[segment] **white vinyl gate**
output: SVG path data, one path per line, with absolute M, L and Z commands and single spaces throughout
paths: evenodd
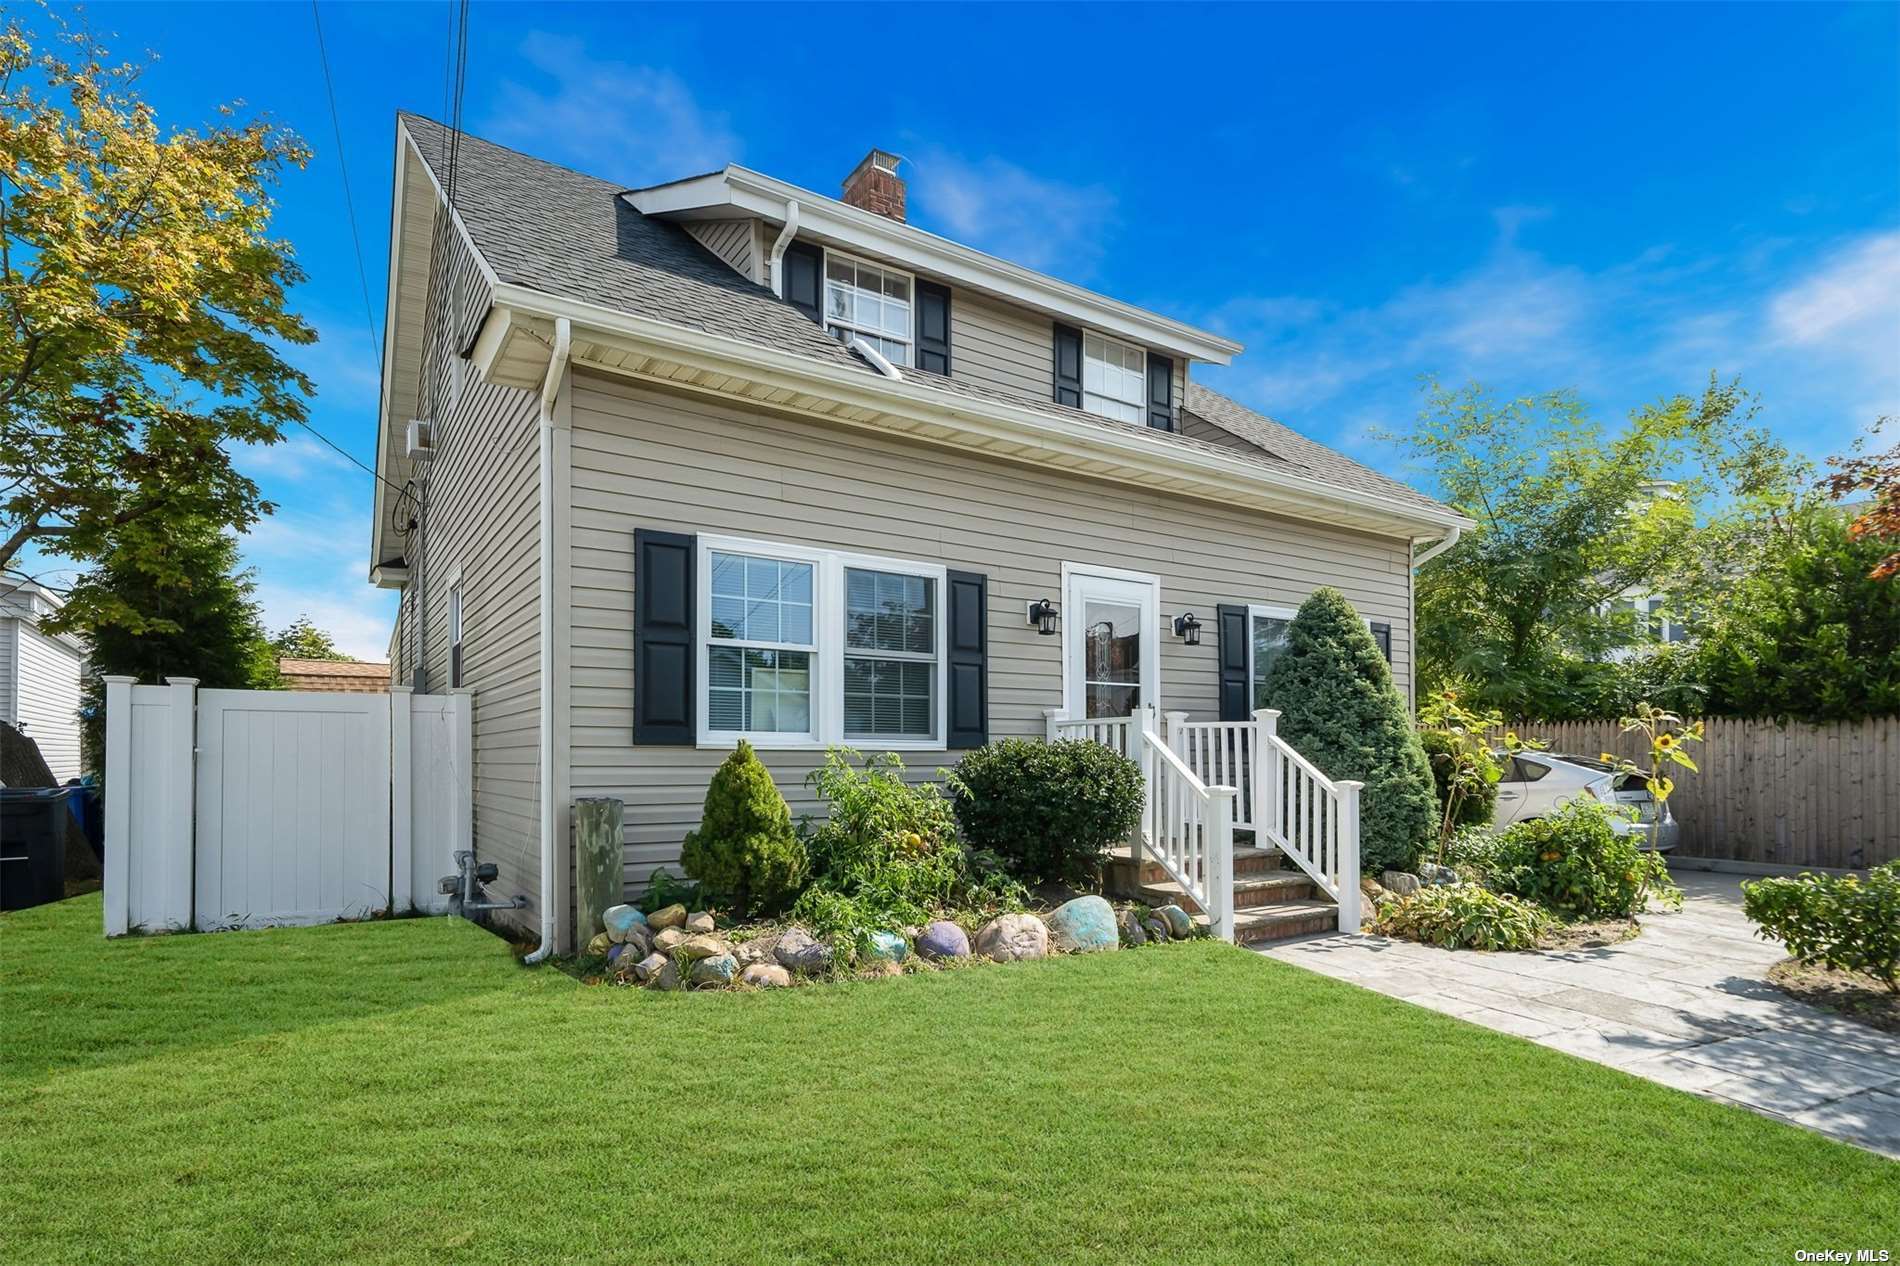
M 466 692 L 418 697 L 403 687 L 387 694 L 196 689 L 190 680 L 174 679 L 166 686 L 138 686 L 127 678 L 107 678 L 105 901 L 106 934 L 191 927 L 202 930 L 324 922 L 413 909 L 436 913 L 445 908 L 436 879 L 453 871 L 452 852 L 470 845 L 470 697 Z

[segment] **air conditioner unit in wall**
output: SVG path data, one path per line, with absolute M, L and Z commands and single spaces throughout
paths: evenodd
M 427 461 L 433 458 L 435 451 L 433 446 L 432 423 L 422 419 L 412 419 L 407 423 L 406 440 L 406 454 L 413 461 Z

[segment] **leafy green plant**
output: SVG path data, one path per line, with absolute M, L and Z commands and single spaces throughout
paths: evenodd
M 1042 741 L 1005 739 L 967 753 L 947 779 L 957 820 L 966 841 L 1001 858 L 1012 873 L 1029 883 L 1086 883 L 1097 879 L 1109 848 L 1123 841 L 1140 820 L 1145 793 L 1139 765 L 1102 744 L 1080 740 Z
M 1764 938 L 1780 940 L 1796 959 L 1868 975 L 1900 993 L 1900 860 L 1873 868 L 1865 881 L 1854 875 L 1838 877 L 1805 873 L 1796 878 L 1769 878 L 1744 884 L 1744 911 Z
M 1019 908 L 1025 895 L 1020 887 L 972 865 L 960 842 L 950 803 L 936 784 L 907 782 L 902 760 L 892 752 L 862 760 L 852 749 L 834 748 L 806 780 L 830 810 L 824 822 L 805 821 L 800 827 L 812 868 L 812 881 L 795 906 L 792 916 L 820 936 L 861 953 L 868 948 L 871 933 L 917 924 L 950 907 Z
M 1269 670 L 1265 696 L 1280 704 L 1279 735 L 1332 779 L 1361 781 L 1361 868 L 1375 873 L 1386 868 L 1408 868 L 1433 839 L 1437 811 L 1431 771 L 1402 696 L 1395 687 L 1388 665 L 1363 620 L 1339 591 L 1321 587 L 1303 603 L 1287 631 L 1287 645 Z
M 1533 905 L 1470 883 L 1427 887 L 1412 895 L 1380 904 L 1375 917 L 1376 932 L 1446 948 L 1473 948 L 1487 950 L 1525 950 L 1534 948 L 1550 924 L 1549 916 Z
M 789 808 L 752 746 L 743 739 L 715 773 L 709 785 L 700 829 L 686 835 L 681 852 L 681 867 L 709 891 L 732 899 L 735 915 L 742 920 L 754 909 L 773 910 L 796 895 L 808 869 L 805 847 L 792 826 Z
M 700 884 L 678 878 L 665 868 L 659 868 L 650 876 L 647 889 L 636 904 L 645 913 L 650 913 L 675 904 L 685 905 L 689 910 L 702 908 Z
M 1502 845 L 1500 835 L 1487 824 L 1462 826 L 1455 829 L 1444 850 L 1443 863 L 1457 869 L 1463 877 L 1490 886 L 1500 867 Z
M 1492 823 L 1502 768 L 1489 735 L 1504 728 L 1504 718 L 1498 710 L 1472 711 L 1461 706 L 1456 689 L 1436 691 L 1419 711 L 1419 737 L 1430 762 L 1439 800 L 1438 861 L 1446 863 L 1446 848 L 1459 825 L 1487 825 Z M 1507 730 L 1497 744 L 1508 757 L 1521 750 L 1543 748 L 1543 742 L 1521 739 L 1515 731 Z
M 1679 906 L 1683 894 L 1671 881 L 1662 855 L 1639 850 L 1635 836 L 1614 831 L 1610 815 L 1616 811 L 1589 799 L 1576 799 L 1541 817 L 1513 824 L 1500 834 L 1491 885 L 1500 891 L 1526 899 L 1568 919 L 1636 917 L 1652 894 L 1670 906 Z

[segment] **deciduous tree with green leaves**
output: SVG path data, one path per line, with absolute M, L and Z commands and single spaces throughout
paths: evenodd
M 274 652 L 279 657 L 346 662 L 354 659 L 337 648 L 331 635 L 317 626 L 305 615 L 299 617 L 272 638 L 271 645 Z
M 138 569 L 151 580 L 186 581 L 162 533 L 124 534 L 129 526 L 157 518 L 243 529 L 271 508 L 230 460 L 233 445 L 273 443 L 304 416 L 311 383 L 283 358 L 283 346 L 314 342 L 315 331 L 287 307 L 287 290 L 303 278 L 288 244 L 269 236 L 273 184 L 284 169 L 303 166 L 309 153 L 297 136 L 264 120 L 237 122 L 228 107 L 214 127 L 165 128 L 138 92 L 139 65 L 112 61 L 107 47 L 42 10 L 53 37 L 44 41 L 17 15 L 0 25 L 0 327 L 0 568 L 30 548 L 85 563 L 146 548 Z M 137 632 L 144 616 L 107 588 L 79 595 L 69 617 L 81 626 L 117 622 Z

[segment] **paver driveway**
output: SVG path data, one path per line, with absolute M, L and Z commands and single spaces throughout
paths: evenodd
M 1740 875 L 1684 871 L 1675 875 L 1687 895 L 1681 912 L 1648 914 L 1638 939 L 1606 949 L 1529 953 L 1450 951 L 1380 937 L 1335 935 L 1281 943 L 1261 951 L 1272 957 L 1588 1058 L 1664 1084 L 1739 1104 L 1900 1158 L 1900 1039 L 1792 1000 L 1765 982 L 1767 971 L 1784 956 L 1779 945 L 1757 939 L 1741 910 Z

